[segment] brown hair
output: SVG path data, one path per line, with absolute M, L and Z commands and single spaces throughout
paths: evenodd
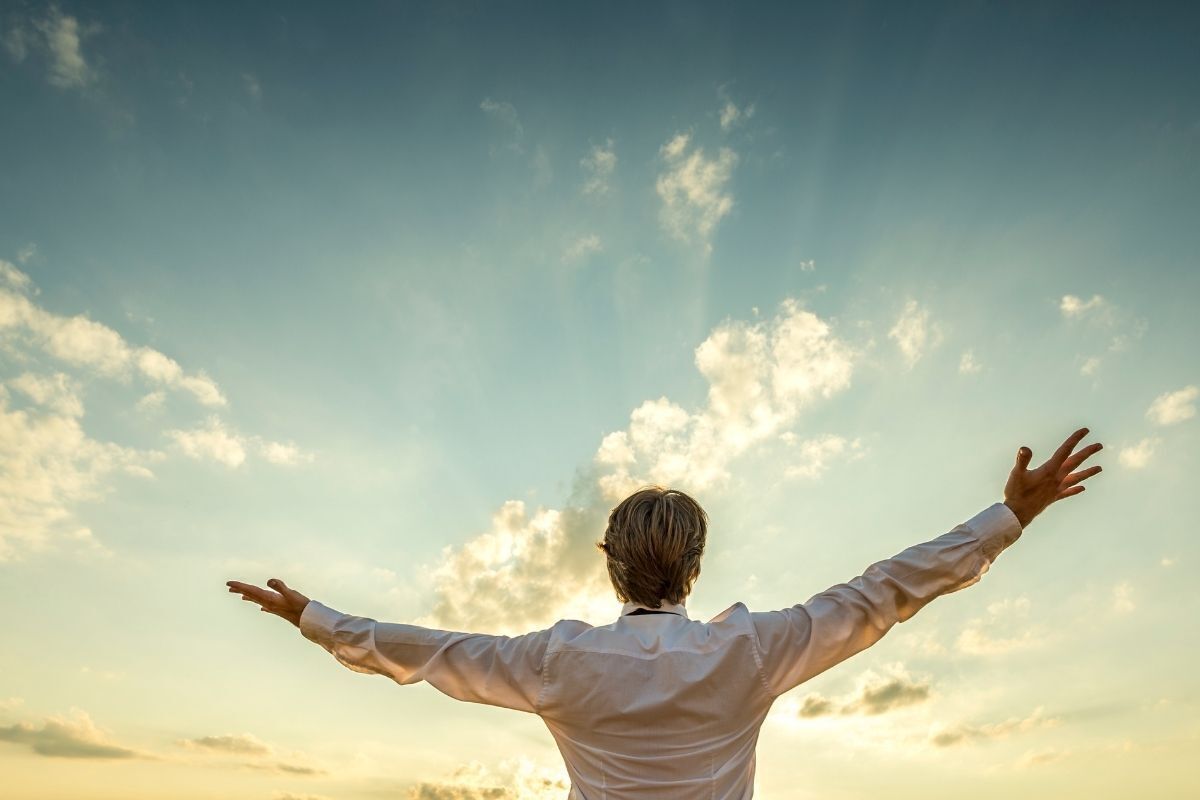
M 682 603 L 698 577 L 707 534 L 707 514 L 695 500 L 681 491 L 650 485 L 641 488 L 617 505 L 610 514 L 603 541 L 595 545 L 607 554 L 607 570 L 619 600 L 658 609 L 662 600 L 675 604 Z

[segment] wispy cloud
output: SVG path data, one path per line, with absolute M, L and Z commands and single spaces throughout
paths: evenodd
M 234 469 L 244 463 L 250 451 L 256 452 L 272 464 L 290 466 L 313 462 L 314 454 L 303 451 L 295 444 L 270 441 L 258 436 L 245 436 L 230 429 L 217 416 L 210 416 L 205 424 L 191 429 L 174 429 L 166 431 L 166 435 L 171 438 L 185 455 L 198 460 L 210 460 Z
M 271 754 L 271 749 L 266 743 L 249 733 L 199 737 L 182 740 L 181 744 L 187 747 L 210 751 L 215 751 L 245 755 L 267 755 Z
M 501 760 L 497 766 L 490 768 L 477 761 L 472 761 L 460 767 L 444 780 L 420 782 L 409 791 L 408 800 L 558 800 L 570 790 L 569 778 L 562 766 L 544 767 L 525 757 Z
M 753 103 L 739 107 L 722 86 L 718 93 L 722 103 L 719 114 L 719 119 L 721 130 L 727 132 L 741 125 L 753 117 L 756 109 Z
M 980 372 L 982 367 L 978 362 L 975 357 L 973 350 L 967 350 L 961 354 L 958 368 L 959 374 L 974 374 Z
M 718 224 L 733 209 L 733 198 L 727 187 L 738 159 L 734 151 L 726 147 L 720 148 L 715 158 L 708 158 L 701 147 L 692 143 L 690 134 L 680 133 L 663 145 L 659 153 L 665 165 L 656 182 L 656 190 L 661 202 L 660 221 L 665 231 L 677 240 L 687 243 L 698 242 L 706 254 L 712 251 L 711 240 Z
M 480 102 L 480 109 L 500 127 L 504 134 L 506 141 L 504 146 L 518 153 L 522 153 L 524 149 L 523 143 L 525 132 L 516 109 L 511 103 L 504 101 L 496 101 L 489 97 Z
M 582 260 L 588 256 L 602 250 L 602 244 L 600 238 L 595 234 L 588 234 L 579 237 L 566 246 L 562 256 L 562 262 L 566 264 Z
M 948 747 L 977 742 L 999 739 L 1044 728 L 1051 728 L 1059 725 L 1061 720 L 1044 716 L 1044 709 L 1039 706 L 1026 717 L 1012 717 L 997 723 L 975 724 L 964 723 L 935 730 L 930 736 L 930 742 L 937 747 Z
M 585 174 L 585 180 L 582 187 L 583 194 L 598 196 L 608 195 L 611 188 L 610 181 L 615 171 L 618 161 L 614 141 L 610 138 L 602 145 L 593 145 L 587 155 L 581 159 L 580 164 Z
M 1028 622 L 1030 602 L 1026 597 L 1006 598 L 988 605 L 986 615 L 971 619 L 957 637 L 956 647 L 959 652 L 975 656 L 996 656 L 1041 645 L 1046 641 L 1047 635 L 1042 627 Z
M 1196 415 L 1196 408 L 1195 403 L 1200 394 L 1200 387 L 1189 385 L 1181 389 L 1159 395 L 1152 403 L 1146 413 L 1146 418 L 1160 426 L 1173 425 L 1192 418 Z
M 84 89 L 97 79 L 96 71 L 83 52 L 83 41 L 101 30 L 96 24 L 82 24 L 77 17 L 62 13 L 57 6 L 51 5 L 45 17 L 18 19 L 11 23 L 0 38 L 0 43 L 13 61 L 20 63 L 33 54 L 44 55 L 46 62 L 46 80 L 53 86 L 63 89 Z
M 907 366 L 911 368 L 919 361 L 926 351 L 939 345 L 943 338 L 941 327 L 931 320 L 930 311 L 921 307 L 915 299 L 909 299 L 897 320 L 888 333 L 888 337 L 894 340 L 899 348 Z
M 1079 318 L 1089 315 L 1099 315 L 1105 313 L 1110 306 L 1101 295 L 1095 294 L 1086 301 L 1075 295 L 1067 294 L 1062 297 L 1059 307 L 1064 317 L 1071 318 Z
M 1112 596 L 1113 610 L 1120 614 L 1129 614 L 1137 608 L 1133 598 L 1134 591 L 1132 584 L 1128 581 L 1120 581 L 1113 589 Z
M 793 432 L 789 431 L 779 436 L 795 454 L 788 456 L 789 463 L 784 468 L 784 478 L 816 479 L 826 472 L 838 458 L 856 460 L 864 455 L 863 443 L 859 438 L 851 439 L 835 434 L 828 434 L 804 440 L 800 440 Z

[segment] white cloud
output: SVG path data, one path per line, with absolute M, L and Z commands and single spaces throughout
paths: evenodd
M 524 756 L 513 759 L 504 759 L 494 768 L 485 767 L 481 762 L 471 761 L 457 769 L 447 778 L 431 782 L 422 781 L 411 788 L 407 800 L 558 800 L 566 795 L 570 789 L 569 776 L 561 762 L 552 766 L 540 765 Z
M 160 453 L 132 449 L 92 439 L 83 431 L 80 420 L 83 408 L 77 385 L 64 375 L 35 375 L 26 373 L 8 383 L 33 403 L 27 408 L 11 408 L 9 391 L 0 385 L 0 562 L 14 559 L 22 551 L 43 549 L 57 538 L 102 556 L 106 551 L 89 530 L 74 521 L 69 508 L 82 500 L 99 498 L 103 493 L 103 480 L 116 471 L 142 475 L 150 474 L 146 465 L 162 458 Z
M 38 727 L 28 723 L 18 723 L 7 726 L 0 726 L 0 741 L 27 745 L 37 755 L 49 757 L 75 759 L 122 759 L 144 757 L 143 753 L 114 743 L 93 721 L 86 712 L 78 708 L 72 708 L 69 716 L 50 716 L 44 719 Z
M 205 426 L 189 430 L 169 430 L 165 433 L 171 437 L 186 455 L 199 460 L 210 459 L 231 468 L 240 466 L 246 459 L 246 451 L 244 441 L 240 436 L 229 431 L 220 419 L 214 416 L 209 418 Z
M 578 261 L 590 255 L 602 251 L 602 245 L 599 237 L 595 234 L 587 234 L 570 243 L 565 249 L 561 258 L 564 264 Z
M 1108 304 L 1100 294 L 1094 294 L 1087 302 L 1077 296 L 1068 294 L 1063 296 L 1060 302 L 1060 310 L 1065 318 L 1079 318 L 1091 313 L 1096 313 L 1105 310 Z
M 97 26 L 82 26 L 76 17 L 62 14 L 58 9 L 52 6 L 48 16 L 34 22 L 34 27 L 41 36 L 37 44 L 47 52 L 50 64 L 47 81 L 58 88 L 84 88 L 95 80 L 95 72 L 84 56 L 82 46 L 83 39 L 99 30 Z
M 564 511 L 540 508 L 529 512 L 522 501 L 508 500 L 494 516 L 490 529 L 457 548 L 445 547 L 436 564 L 421 567 L 436 601 L 426 624 L 461 630 L 470 628 L 519 632 L 563 618 L 588 619 L 610 615 L 615 597 L 593 543 L 612 505 L 641 484 L 658 483 L 696 492 L 719 489 L 730 480 L 729 465 L 753 446 L 775 440 L 807 407 L 847 389 L 858 352 L 833 334 L 828 323 L 789 298 L 774 318 L 753 323 L 725 320 L 695 350 L 696 365 L 709 384 L 707 404 L 691 412 L 666 397 L 645 401 L 631 412 L 628 427 L 603 436 L 590 469 L 583 472 Z M 854 443 L 844 443 L 843 452 L 852 452 Z
M 1115 586 L 1113 590 L 1113 609 L 1118 613 L 1127 614 L 1133 611 L 1136 607 L 1133 597 L 1133 587 L 1131 583 L 1127 581 L 1122 581 Z
M 733 208 L 733 198 L 726 188 L 739 157 L 729 148 L 721 147 L 715 159 L 707 158 L 700 147 L 691 145 L 690 135 L 680 133 L 662 146 L 660 153 L 666 164 L 665 169 L 657 176 L 656 191 L 662 202 L 659 221 L 669 235 L 685 243 L 698 242 L 706 254 L 712 251 L 711 239 L 717 225 Z
M 971 374 L 978 373 L 982 368 L 980 364 L 975 360 L 973 350 L 968 350 L 962 353 L 959 364 L 958 370 L 960 374 Z
M 895 340 L 909 368 L 913 367 L 926 351 L 935 347 L 942 341 L 943 335 L 939 325 L 931 321 L 928 310 L 920 307 L 916 300 L 909 299 L 897 321 L 889 332 L 888 337 Z
M 860 439 L 849 440 L 839 435 L 829 434 L 799 442 L 793 432 L 789 431 L 780 436 L 790 448 L 794 448 L 797 454 L 784 469 L 784 478 L 816 479 L 827 471 L 836 458 L 846 457 L 852 460 L 862 457 L 862 443 Z
M 0 37 L 0 42 L 13 61 L 20 63 L 27 57 L 30 48 L 33 44 L 33 34 L 18 22 L 9 26 Z
M 1157 447 L 1161 443 L 1161 439 L 1154 437 L 1141 439 L 1137 444 L 1124 447 L 1118 452 L 1119 463 L 1123 466 L 1130 469 L 1141 469 L 1147 466 Z
M 1094 356 L 1087 358 L 1081 366 L 1080 371 L 1081 374 L 1087 376 L 1093 375 L 1098 369 L 1101 363 L 1101 358 Z
M 801 260 L 799 263 L 800 270 L 804 272 L 810 272 L 815 270 L 815 260 L 811 259 L 806 260 Z
M 156 383 L 191 394 L 204 405 L 221 406 L 227 403 L 216 382 L 202 373 L 187 374 L 174 360 L 150 347 L 132 347 L 116 330 L 81 315 L 68 317 L 49 312 L 32 302 L 27 295 L 33 287 L 27 276 L 8 262 L 0 262 L 0 277 L 18 292 L 0 288 L 0 336 L 12 345 L 31 346 L 70 365 L 90 368 L 103 376 L 126 379 L 136 372 Z
M 1196 416 L 1195 402 L 1200 395 L 1200 387 L 1190 385 L 1176 391 L 1163 393 L 1156 398 L 1146 412 L 1146 417 L 1156 424 L 1163 426 L 1176 424 Z
M 754 115 L 755 107 L 753 104 L 740 108 L 731 100 L 726 100 L 720 111 L 720 126 L 723 131 L 728 131 L 748 120 Z
M 605 145 L 593 145 L 588 154 L 579 162 L 586 176 L 582 189 L 583 193 L 591 195 L 600 196 L 607 194 L 610 190 L 610 179 L 614 173 L 618 160 L 612 138 L 606 140 Z
M 29 261 L 37 252 L 37 246 L 33 243 L 29 243 L 20 248 L 17 254 L 17 262 L 23 265 Z
M 261 440 L 256 438 L 255 442 L 259 452 L 265 460 L 276 465 L 291 466 L 313 462 L 315 458 L 314 454 L 301 450 L 296 444 Z

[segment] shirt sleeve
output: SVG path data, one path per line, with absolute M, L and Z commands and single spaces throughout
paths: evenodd
M 342 664 L 353 671 L 383 675 L 404 686 L 424 680 L 451 698 L 535 713 L 542 685 L 542 665 L 553 627 L 514 637 L 438 630 L 407 624 L 378 622 L 373 619 L 344 614 L 315 601 L 310 601 L 302 613 L 299 628 L 306 638 L 320 645 Z
M 760 649 L 764 682 L 773 696 L 778 696 L 879 641 L 894 624 L 905 621 L 938 596 L 962 589 L 977 583 L 998 555 L 1021 536 L 1022 528 L 1013 511 L 999 501 L 939 537 L 908 548 L 892 558 L 872 564 L 861 576 L 834 586 L 789 609 L 751 613 Z

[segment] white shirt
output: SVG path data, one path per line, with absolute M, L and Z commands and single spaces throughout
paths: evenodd
M 999 501 L 945 534 L 868 567 L 862 575 L 783 610 L 752 612 L 739 601 L 707 622 L 690 620 L 683 605 L 663 604 L 658 614 L 630 614 L 641 605 L 626 602 L 617 621 L 598 627 L 576 620 L 561 620 L 546 629 L 514 637 L 446 631 L 346 615 L 312 600 L 301 614 L 300 631 L 353 671 L 384 675 L 403 685 L 425 680 L 449 697 L 535 713 L 543 720 L 558 745 L 572 783 L 568 800 L 622 800 L 626 798 L 747 800 L 753 796 L 756 742 L 763 722 L 775 698 L 875 643 L 896 623 L 907 620 L 933 599 L 976 583 L 996 557 L 1023 533 L 1013 512 Z

